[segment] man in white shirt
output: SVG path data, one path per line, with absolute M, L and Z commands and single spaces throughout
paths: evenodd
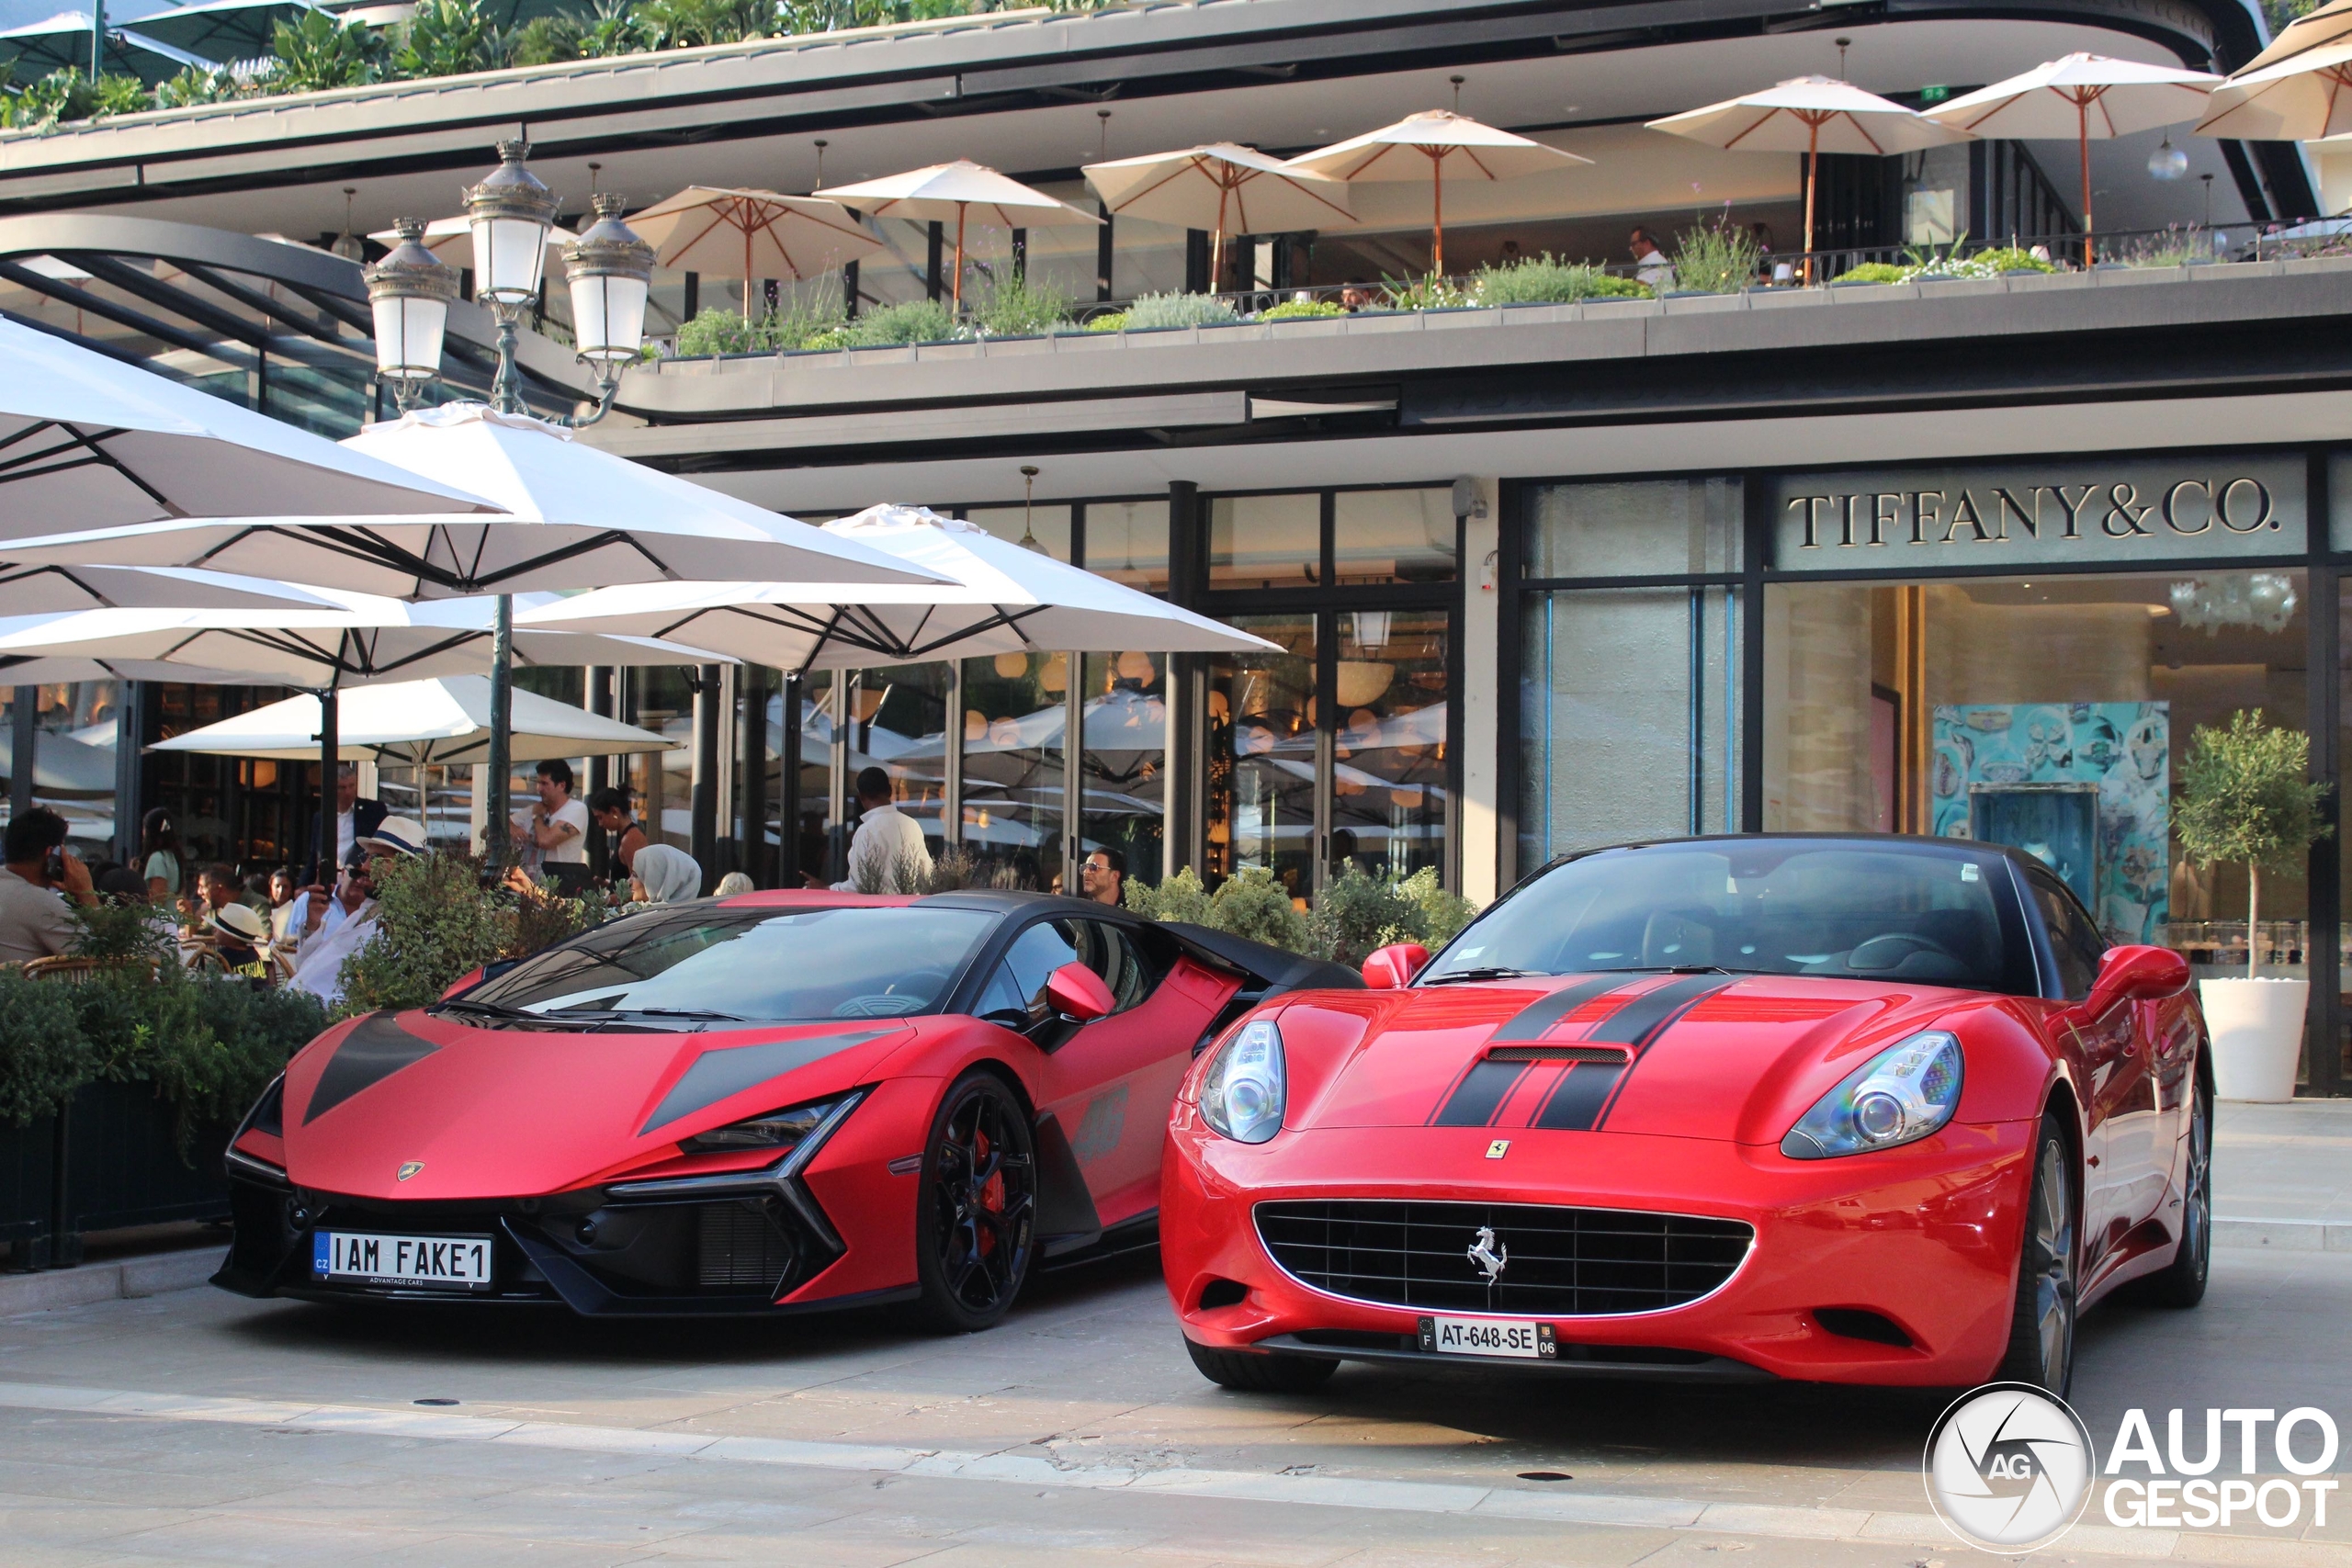
M 1630 247 L 1635 265 L 1635 279 L 1661 294 L 1673 290 L 1676 286 L 1675 273 L 1670 260 L 1657 245 L 1655 236 L 1646 228 L 1637 227 L 1632 231 Z
M 322 931 L 303 941 L 297 967 L 287 984 L 314 995 L 332 1008 L 342 998 L 341 970 L 345 960 L 371 942 L 378 929 L 377 906 L 371 871 L 377 860 L 422 853 L 426 840 L 424 828 L 412 819 L 388 816 L 373 833 L 356 841 L 367 859 L 349 872 L 330 901 Z
M 855 783 L 861 817 L 849 851 L 846 880 L 831 885 L 832 891 L 907 894 L 922 892 L 920 879 L 928 877 L 933 865 L 920 824 L 899 811 L 893 803 L 893 785 L 888 773 L 880 767 L 868 767 L 858 773 Z M 812 873 L 805 878 L 812 888 L 827 886 Z
M 6 869 L 0 869 L 0 963 L 20 963 L 66 953 L 80 937 L 81 928 L 67 908 L 67 897 L 85 906 L 96 904 L 89 873 L 79 858 L 64 848 L 69 828 L 60 815 L 37 806 L 8 824 L 5 840 Z
M 541 761 L 537 767 L 537 797 L 526 812 L 517 813 L 514 819 L 515 842 L 523 850 L 522 862 L 526 867 L 567 863 L 584 865 L 587 858 L 585 834 L 590 820 L 585 804 L 571 798 L 575 777 L 568 762 L 560 758 Z

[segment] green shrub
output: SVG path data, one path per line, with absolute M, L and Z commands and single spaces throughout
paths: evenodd
M 2266 870 L 2290 874 L 2304 864 L 2314 841 L 2334 834 L 2320 809 L 2330 786 L 2308 780 L 2310 739 L 2303 731 L 2266 725 L 2259 709 L 2235 711 L 2227 728 L 2197 726 L 2176 784 L 2173 832 L 2189 863 L 2202 868 L 2220 863 L 2244 863 L 2248 871 L 2248 976 L 2256 974 L 2263 943 L 2250 938 L 2259 916 L 2260 874 Z
M 1479 303 L 1474 294 L 1449 279 L 1431 275 L 1409 280 L 1401 280 L 1384 276 L 1385 308 L 1397 310 L 1424 310 L 1469 307 Z
M 1313 950 L 1313 942 L 1306 916 L 1298 911 L 1286 886 L 1266 867 L 1248 867 L 1237 872 L 1218 887 L 1209 902 L 1207 924 L 1219 931 L 1303 954 Z
M 1467 897 L 1443 888 L 1435 867 L 1425 867 L 1396 885 L 1398 895 L 1417 911 L 1419 923 L 1416 935 L 1396 939 L 1419 941 L 1433 953 L 1451 941 L 1475 919 L 1479 909 Z
M 69 67 L 52 71 L 6 99 L 0 124 L 8 128 L 44 129 L 62 123 L 139 111 L 153 107 L 153 96 L 137 77 L 107 72 L 92 83 L 76 69 Z
M 762 343 L 760 328 L 737 312 L 715 307 L 705 307 L 695 316 L 680 325 L 677 334 L 678 355 L 683 357 L 704 357 L 717 355 L 758 352 L 767 345 Z
M 582 58 L 609 58 L 648 51 L 656 47 L 631 14 L 630 0 L 597 0 L 594 14 L 582 25 L 577 46 Z
M 1893 264 L 1873 262 L 1856 265 L 1830 281 L 1839 283 L 1876 284 L 1883 285 L 1906 281 L 1907 268 Z
M 1036 285 L 1019 276 L 1010 276 L 996 284 L 972 311 L 975 323 L 986 336 L 1043 335 L 1067 324 L 1069 320 L 1069 300 L 1051 287 Z
M 1673 259 L 1674 287 L 1677 290 L 1713 293 L 1735 293 L 1754 284 L 1760 267 L 1762 254 L 1761 243 L 1751 229 L 1720 217 L 1680 234 Z
M 1547 253 L 1506 265 L 1482 267 L 1472 283 L 1471 292 L 1477 304 L 1490 307 L 1516 304 L 1571 302 L 1589 298 L 1647 298 L 1652 290 L 1635 279 L 1615 276 L 1595 263 L 1559 261 Z
M 1317 299 L 1291 299 L 1275 305 L 1259 313 L 1259 320 L 1268 321 L 1289 320 L 1329 318 L 1346 314 L 1344 308 L 1336 301 Z
M 535 17 L 503 39 L 502 51 L 507 63 L 516 66 L 533 66 L 569 62 L 582 57 L 583 28 L 570 17 L 544 16 Z
M 397 74 L 405 77 L 440 77 L 494 68 L 504 62 L 504 52 L 495 29 L 478 0 L 423 0 L 410 19 L 395 29 L 392 62 Z
M 1146 885 L 1139 877 L 1128 876 L 1125 882 L 1123 898 L 1125 908 L 1142 916 L 1155 920 L 1209 925 L 1210 899 L 1196 873 L 1189 866 L 1154 886 Z
M 1399 942 L 1416 942 L 1434 953 L 1464 928 L 1476 912 L 1468 900 L 1443 888 L 1435 867 L 1426 867 L 1408 877 L 1393 881 L 1370 875 L 1351 863 L 1339 877 L 1326 884 L 1307 919 L 1313 941 L 1311 951 L 1331 961 L 1357 968 L 1374 950 Z
M 1083 330 L 1090 333 L 1108 333 L 1125 330 L 1128 321 L 1128 312 L 1123 310 L 1100 312 L 1087 317 L 1082 324 Z
M 948 305 L 943 301 L 922 299 L 884 306 L 865 314 L 807 345 L 812 347 L 856 347 L 902 345 L 955 340 L 961 333 Z
M 2057 269 L 2053 263 L 2034 255 L 2031 252 L 2021 247 L 2010 246 L 1991 249 L 1978 253 L 1970 260 L 1985 265 L 1995 272 L 2030 271 L 2042 273 L 2054 273 Z
M 174 76 L 157 85 L 153 94 L 154 108 L 168 109 L 227 101 L 245 95 L 248 89 L 226 68 L 208 68 L 189 64 Z
M 271 92 L 301 92 L 365 85 L 381 79 L 386 50 L 379 30 L 358 22 L 345 24 L 322 10 L 305 12 L 297 24 L 279 22 L 275 27 L 272 51 L 274 65 L 266 85 Z
M 591 924 L 592 914 L 586 903 L 541 894 L 526 901 L 508 890 L 482 886 L 482 862 L 447 852 L 380 863 L 377 879 L 379 932 L 343 964 L 341 1015 L 425 1006 L 473 969 L 501 958 L 523 956 Z
M 783 31 L 775 6 L 761 0 L 644 0 L 632 13 L 636 25 L 656 50 L 700 47 L 761 39 Z
M 18 970 L 0 970 L 0 1124 L 24 1125 L 54 1113 L 62 1107 L 75 1087 L 93 1077 L 92 1054 L 81 1032 L 70 985 L 26 980 Z
M 1232 303 L 1210 294 L 1177 293 L 1147 294 L 1134 300 L 1124 314 L 1123 328 L 1130 331 L 1229 324 L 1239 319 Z M 1110 330 L 1089 321 L 1090 330 Z

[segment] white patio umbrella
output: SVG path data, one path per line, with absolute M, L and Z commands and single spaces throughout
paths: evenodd
M 132 24 L 140 37 L 166 45 L 206 61 L 226 63 L 270 55 L 277 24 L 295 21 L 317 7 L 303 0 L 208 0 L 204 4 L 173 6 L 151 12 Z M 109 0 L 107 9 L 109 24 L 114 23 L 117 6 Z
M 1393 124 L 1290 159 L 1289 167 L 1346 181 L 1430 181 L 1433 195 L 1433 274 L 1442 275 L 1442 184 L 1450 168 L 1457 179 L 1497 181 L 1591 164 L 1591 160 L 1488 126 L 1449 110 L 1435 109 L 1419 112 Z
M 2057 139 L 2071 135 L 2078 141 L 2086 267 L 2093 264 L 2092 187 L 2087 143 L 2200 118 L 2211 92 L 2223 79 L 2216 74 L 2147 64 L 2078 51 L 1923 111 L 1925 118 L 1981 137 L 2010 140 Z
M 1806 159 L 1804 238 L 1807 279 L 1811 278 L 1817 159 L 1822 152 L 1882 156 L 1971 140 L 1968 133 L 1927 118 L 1910 109 L 1841 81 L 1816 74 L 1787 80 L 1767 89 L 1648 122 L 1646 127 L 1730 150 L 1804 153 Z
M 349 518 L 304 514 L 195 519 L 18 541 L 6 546 L 7 558 L 21 564 L 192 566 L 282 578 L 328 589 L 413 599 L 569 589 L 625 582 L 781 577 L 826 584 L 830 592 L 855 584 L 927 581 L 923 570 L 709 489 L 598 450 L 547 422 L 462 402 L 418 411 L 348 439 L 347 452 L 425 484 L 460 484 L 505 508 L 505 514 Z
M 2195 128 L 2198 134 L 2226 139 L 2317 141 L 2352 132 L 2352 0 L 2335 0 L 2288 25 L 2266 50 L 2232 75 L 2210 97 L 2205 118 Z
M 0 539 L 190 516 L 236 517 L 269 497 L 317 515 L 489 513 L 492 504 L 458 487 L 440 482 L 39 331 L 0 318 Z
M 843 604 L 812 583 L 748 581 L 647 584 L 603 589 L 553 602 L 517 616 L 518 630 L 574 629 L 685 640 L 761 664 L 805 672 L 965 658 L 1035 649 L 1135 649 L 1151 652 L 1274 650 L 1269 642 L 931 511 L 886 503 L 825 525 L 826 533 L 857 540 L 953 581 L 947 585 L 876 586 Z
M 435 256 L 462 267 L 474 267 L 470 218 L 461 215 L 432 220 L 425 225 L 421 245 Z M 552 251 L 578 242 L 578 233 L 551 224 L 547 231 L 547 247 Z M 372 231 L 367 237 L 389 248 L 398 245 L 403 238 L 396 228 Z
M 1008 228 L 1101 224 L 1101 219 L 968 160 L 960 159 L 894 175 L 817 191 L 814 196 L 854 208 L 869 216 L 899 218 L 923 221 L 954 220 L 956 226 L 953 307 L 959 311 L 966 222 L 971 209 L 979 208 L 982 220 Z
M 629 226 L 654 249 L 657 266 L 725 274 L 740 270 L 743 316 L 750 321 L 755 278 L 807 279 L 887 247 L 836 201 L 812 197 L 791 197 L 763 190 L 691 186 L 628 218 Z
M 333 609 L 334 604 L 294 585 L 210 571 L 163 569 L 45 565 L 17 566 L 0 558 L 0 615 L 45 615 L 96 608 Z
M 491 694 L 487 676 L 470 675 L 364 686 L 342 696 L 338 724 L 340 759 L 419 765 L 481 761 L 488 748 Z M 513 692 L 511 756 L 514 761 L 665 751 L 672 743 L 662 736 L 533 693 Z M 305 694 L 162 740 L 149 750 L 304 761 L 316 758 L 322 714 L 320 697 Z
M 117 786 L 116 760 L 111 750 L 92 745 L 60 732 L 38 732 L 33 748 L 31 788 L 37 796 L 89 796 L 113 794 Z M 14 726 L 0 728 L 0 778 L 15 781 Z
M 1246 234 L 1323 228 L 1353 222 L 1346 182 L 1291 165 L 1250 148 L 1222 141 L 1188 149 L 1084 165 L 1082 172 L 1113 213 L 1213 231 L 1211 278 L 1221 278 L 1223 241 L 1228 230 Z

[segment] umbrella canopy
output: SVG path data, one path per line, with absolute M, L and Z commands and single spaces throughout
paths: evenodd
M 1881 156 L 1970 140 L 1970 133 L 1929 119 L 1900 105 L 1830 77 L 1815 74 L 1787 80 L 1767 89 L 1646 123 L 1648 128 L 1731 150 L 1805 153 L 1804 249 L 1813 251 L 1815 180 L 1812 177 L 1815 162 L 1822 152 Z
M 101 609 L 18 621 L 0 630 L 0 685 L 23 682 L 17 660 L 136 660 L 237 673 L 239 681 L 319 689 L 486 671 L 491 667 L 495 600 L 478 598 L 413 604 L 365 594 L 320 591 L 341 607 L 333 611 L 217 611 Z M 638 637 L 604 636 L 571 628 L 515 634 L 513 659 L 519 665 L 678 665 L 731 661 L 723 654 Z M 530 595 L 532 605 L 554 599 Z
M 57 732 L 38 732 L 33 748 L 32 784 L 35 795 L 101 795 L 113 794 L 117 786 L 115 754 L 111 749 L 96 747 Z M 0 778 L 14 779 L 13 727 L 0 728 Z
M 1352 222 L 1346 182 L 1290 165 L 1250 148 L 1224 142 L 1086 165 L 1081 171 L 1113 213 L 1213 231 L 1212 279 L 1221 276 L 1223 239 L 1228 231 L 1247 234 L 1325 228 Z
M 552 603 L 517 616 L 518 630 L 582 629 L 689 640 L 758 663 L 797 671 L 842 670 L 1036 649 L 1133 649 L 1157 652 L 1272 650 L 1271 643 L 922 508 L 883 504 L 827 525 L 825 531 L 860 541 L 955 581 L 947 587 L 875 588 L 854 604 L 839 604 L 811 584 L 773 582 L 673 583 L 604 589 Z
M 2075 138 L 2080 158 L 2085 265 L 2092 263 L 2092 192 L 2087 142 L 2199 118 L 2205 111 L 2209 95 L 2223 79 L 2217 75 L 2076 52 L 1923 111 L 1925 118 L 1982 137 L 2015 140 Z
M 1446 109 L 1419 112 L 1393 124 L 1291 159 L 1289 167 L 1345 181 L 1430 181 L 1433 194 L 1433 272 L 1442 274 L 1442 183 L 1449 170 L 1458 179 L 1498 181 L 1590 164 L 1591 160 L 1484 124 Z
M 656 265 L 725 275 L 741 271 L 744 319 L 751 319 L 752 282 L 760 278 L 807 279 L 886 248 L 838 202 L 813 197 L 789 197 L 768 191 L 692 186 L 629 218 L 630 226 L 655 250 Z
M 419 410 L 345 442 L 350 453 L 418 479 L 458 485 L 494 499 L 509 515 L 351 519 L 309 516 L 193 520 L 23 541 L 7 546 L 8 558 L 19 563 L 192 566 L 283 577 L 329 589 L 414 599 L 667 580 L 709 581 L 759 575 L 824 583 L 831 593 L 847 585 L 933 581 L 922 569 L 696 484 L 598 450 L 548 422 L 465 403 Z
M 2289 25 L 2267 48 L 2215 90 L 2196 130 L 2199 134 L 2227 139 L 2316 141 L 2352 132 L 2352 0 L 2335 0 Z
M 306 0 L 209 0 L 206 3 L 175 7 L 149 15 L 135 24 L 138 35 L 205 60 L 223 63 L 271 55 L 277 25 L 297 23 L 304 14 L 317 8 Z M 116 8 L 110 3 L 107 8 L 110 24 Z
M 0 30 L 0 62 L 11 65 L 16 81 L 28 83 L 60 69 L 89 70 L 93 16 L 88 10 L 66 10 L 40 20 Z M 136 31 L 124 30 L 110 14 L 105 66 L 107 72 L 136 75 L 150 86 L 177 74 L 184 67 L 209 63 Z
M 333 603 L 293 585 L 208 571 L 97 566 L 17 566 L 0 560 L 0 616 L 43 615 L 96 608 L 280 609 L 333 609 Z
M 471 238 L 471 219 L 461 215 L 436 220 L 426 224 L 421 243 L 423 247 L 436 257 L 460 267 L 476 267 Z M 578 233 L 551 224 L 547 232 L 547 247 L 554 250 L 578 242 Z M 371 231 L 368 237 L 389 248 L 398 245 L 403 238 L 397 229 Z
M 62 523 L 94 529 L 177 516 L 240 516 L 262 496 L 294 500 L 304 512 L 323 515 L 489 513 L 494 506 L 470 492 L 427 478 L 12 321 L 0 320 L 0 539 L 56 532 Z M 265 562 L 266 575 L 283 574 Z
M 491 694 L 487 676 L 470 675 L 374 685 L 349 692 L 338 700 L 340 759 L 415 765 L 479 761 L 488 748 Z M 548 759 L 665 751 L 672 745 L 665 738 L 530 692 L 512 693 L 512 761 L 527 762 Z M 162 741 L 149 750 L 304 761 L 318 758 L 322 713 L 320 697 L 303 694 Z
M 968 211 L 977 207 L 983 220 L 1009 229 L 1101 223 L 1101 219 L 970 161 L 960 159 L 894 175 L 821 190 L 814 194 L 876 217 L 890 217 L 923 221 L 954 220 L 956 227 L 953 299 L 959 311 L 965 231 Z

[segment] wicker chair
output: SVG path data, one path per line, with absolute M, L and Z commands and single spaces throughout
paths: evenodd
M 60 954 L 27 961 L 21 968 L 26 979 L 65 984 L 82 984 L 89 980 L 100 968 L 100 961 L 90 957 L 68 954 Z

